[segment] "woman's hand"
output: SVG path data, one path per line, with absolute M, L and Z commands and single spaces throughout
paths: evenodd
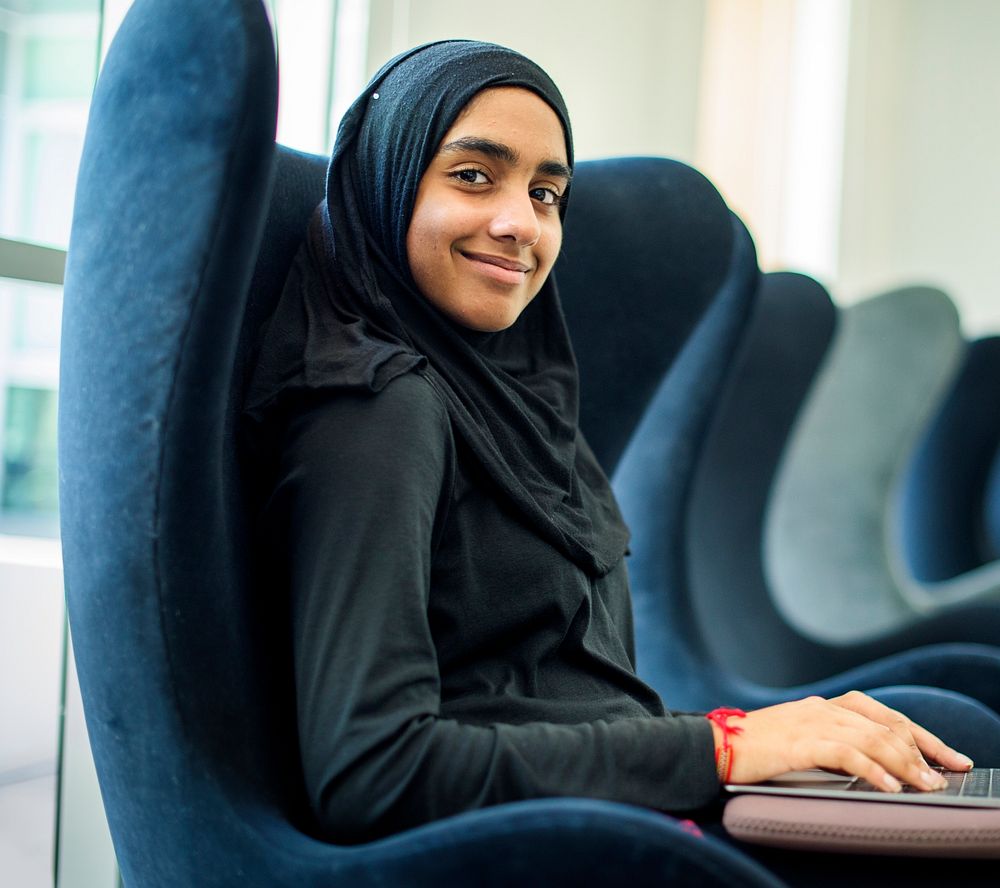
M 926 756 L 949 770 L 966 770 L 972 767 L 971 760 L 947 746 L 941 740 L 900 713 L 856 690 L 828 701 L 817 696 L 749 712 L 744 718 L 732 718 L 729 725 L 743 728 L 741 733 L 729 733 L 733 761 L 730 780 L 734 783 L 753 783 L 776 776 L 787 771 L 820 768 L 858 776 L 889 792 L 900 792 L 902 782 L 924 790 L 940 789 L 946 784 L 943 778 L 928 767 Z M 713 723 L 717 749 L 722 741 L 722 730 Z

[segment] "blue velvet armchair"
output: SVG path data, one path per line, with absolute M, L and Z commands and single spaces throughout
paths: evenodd
M 935 617 L 945 611 L 981 604 L 1000 609 L 1000 430 L 1000 414 L 995 405 L 1000 379 L 1000 336 L 987 336 L 968 343 L 961 365 L 913 453 L 894 498 L 891 516 L 896 572 L 905 596 L 916 610 Z M 1000 626 L 995 634 L 1000 644 Z
M 78 187 L 65 287 L 59 429 L 62 532 L 68 609 L 90 738 L 119 865 L 127 886 L 603 885 L 777 885 L 767 873 L 735 851 L 656 812 L 592 800 L 556 799 L 513 804 L 458 816 L 372 844 L 344 848 L 314 838 L 299 775 L 282 596 L 256 582 L 252 547 L 253 483 L 239 455 L 239 415 L 252 340 L 274 303 L 308 216 L 323 193 L 323 159 L 274 147 L 277 88 L 271 32 L 261 0 L 136 0 L 111 48 L 94 96 Z M 585 388 L 585 423 L 607 465 L 613 464 L 662 375 L 726 274 L 733 242 L 725 205 L 707 182 L 688 168 L 662 160 L 581 164 L 562 265 L 567 311 L 578 337 Z M 643 214 L 653 220 L 639 232 L 618 224 Z M 609 327 L 621 329 L 613 348 L 598 348 Z

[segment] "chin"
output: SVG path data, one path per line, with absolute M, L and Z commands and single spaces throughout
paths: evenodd
M 452 320 L 465 328 L 482 333 L 497 333 L 507 329 L 514 325 L 520 317 L 526 307 L 525 305 L 514 311 L 505 305 L 505 310 L 490 312 L 459 312 L 449 313 Z
M 520 316 L 520 312 L 516 315 L 503 317 L 477 318 L 470 318 L 466 319 L 460 318 L 455 319 L 458 323 L 467 328 L 474 331 L 484 333 L 496 333 L 504 331 L 514 325 Z
M 487 321 L 475 321 L 462 324 L 466 327 L 477 332 L 488 333 L 497 333 L 510 328 L 516 322 L 517 317 L 500 320 L 498 319 Z

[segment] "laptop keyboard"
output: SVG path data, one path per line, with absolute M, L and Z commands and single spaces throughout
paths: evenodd
M 975 768 L 970 772 L 953 772 L 935 768 L 948 780 L 948 786 L 941 790 L 933 791 L 933 794 L 955 797 L 963 797 L 1000 799 L 1000 769 L 992 768 Z M 876 787 L 859 777 L 843 788 L 849 791 L 862 791 L 869 792 L 878 791 Z M 921 793 L 924 791 L 909 785 L 904 785 L 903 793 Z
M 945 795 L 989 798 L 996 797 L 1000 792 L 1000 779 L 994 779 L 997 769 L 980 768 L 967 773 L 959 772 L 942 772 L 948 782 L 948 787 L 940 792 Z

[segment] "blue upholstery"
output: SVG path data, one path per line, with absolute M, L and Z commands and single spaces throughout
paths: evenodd
M 719 395 L 691 482 L 684 549 L 694 618 L 699 626 L 711 627 L 705 638 L 708 655 L 750 680 L 776 684 L 791 684 L 803 679 L 797 663 L 817 661 L 818 650 L 789 629 L 774 606 L 763 564 L 763 527 L 774 474 L 801 403 L 806 398 L 836 330 L 839 316 L 824 288 L 808 277 L 790 273 L 765 274 L 739 350 Z M 734 644 L 741 636 L 751 640 Z
M 1000 449 L 1000 414 L 995 404 L 1000 378 L 1000 337 L 989 337 L 969 343 L 961 369 L 908 464 L 892 513 L 897 574 L 905 595 L 913 606 L 932 612 L 960 601 L 1000 600 L 1000 559 L 992 516 L 1000 504 L 994 499 L 999 491 L 989 480 Z
M 622 805 L 573 798 L 519 803 L 452 818 L 369 845 L 342 848 L 311 838 L 300 786 L 282 596 L 254 584 L 248 527 L 256 492 L 240 465 L 236 431 L 252 340 L 274 303 L 309 214 L 322 193 L 323 159 L 273 148 L 277 82 L 268 21 L 259 0 L 136 0 L 112 46 L 96 90 L 81 168 L 66 279 L 60 410 L 61 513 L 68 609 L 89 732 L 109 823 L 125 884 L 133 886 L 529 885 L 598 884 L 730 886 L 779 884 L 756 865 L 713 838 L 700 838 L 667 816 Z M 627 428 L 601 437 L 598 410 L 637 418 L 661 374 L 725 274 L 733 238 L 725 206 L 706 180 L 681 165 L 643 160 L 580 164 L 565 260 L 567 311 L 575 325 L 600 324 L 597 338 L 581 332 L 588 424 L 608 462 L 627 437 Z M 617 390 L 613 378 L 630 359 L 652 365 L 628 367 L 628 392 Z M 597 353 L 611 326 L 627 344 Z M 649 219 L 640 233 L 620 220 Z
M 634 534 L 630 564 L 636 620 L 638 670 L 674 708 L 697 710 L 724 704 L 752 708 L 814 693 L 829 696 L 849 690 L 901 685 L 927 685 L 962 692 L 996 710 L 1000 704 L 1000 651 L 987 643 L 1000 638 L 1000 609 L 978 606 L 940 615 L 865 643 L 827 644 L 806 637 L 784 622 L 771 599 L 762 559 L 763 522 L 773 478 L 789 430 L 823 360 L 837 324 L 837 315 L 824 289 L 806 277 L 788 273 L 764 275 L 758 293 L 752 285 L 756 271 L 750 240 L 744 235 L 728 281 L 665 378 L 617 468 L 613 484 Z
M 578 165 L 585 175 L 576 175 L 565 229 L 564 246 L 556 270 L 565 313 L 578 359 L 581 381 L 581 426 L 593 451 L 610 474 L 660 381 L 724 279 L 734 241 L 729 212 L 718 192 L 702 175 L 684 164 L 669 160 L 628 158 L 601 162 L 599 177 L 588 177 L 589 164 Z M 598 281 L 604 298 L 591 296 Z
M 669 706 L 677 709 L 708 710 L 726 700 L 711 703 L 714 671 L 695 617 L 686 576 L 683 539 L 684 509 L 696 454 L 727 362 L 756 296 L 759 277 L 753 245 L 746 228 L 732 216 L 735 245 L 725 285 L 660 386 L 621 459 L 612 480 L 620 506 L 633 534 L 629 567 L 636 626 L 638 672 L 659 691 Z M 699 701 L 689 708 L 688 700 Z
M 1000 559 L 1000 445 L 993 460 L 984 488 L 983 523 L 984 545 L 992 560 Z

